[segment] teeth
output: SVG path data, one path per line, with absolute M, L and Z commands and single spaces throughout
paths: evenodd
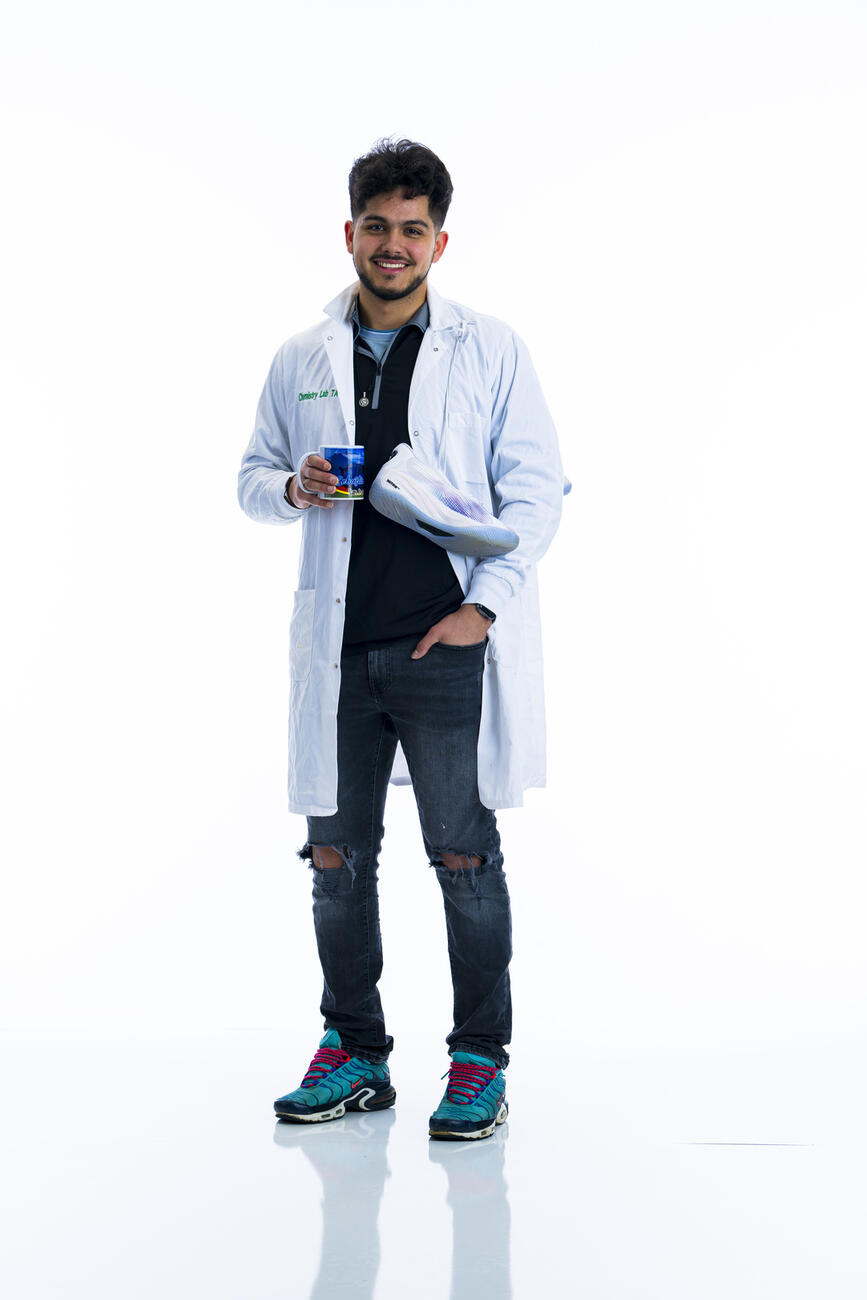
M 398 262 L 386 262 L 381 260 L 377 260 L 376 264 L 387 269 L 400 269 L 406 266 L 406 263 Z

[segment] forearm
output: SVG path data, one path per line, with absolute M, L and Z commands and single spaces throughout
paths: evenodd
M 498 612 L 508 600 L 519 592 L 524 585 L 527 573 L 542 557 L 547 550 L 556 532 L 562 512 L 562 487 L 559 475 L 555 482 L 549 475 L 539 478 L 533 489 L 534 500 L 510 500 L 497 511 L 497 517 L 518 535 L 519 543 L 510 553 L 480 561 L 474 568 L 466 596 L 467 601 L 480 603 Z
M 472 572 L 466 601 L 481 603 L 498 613 L 524 585 L 528 572 L 541 559 L 555 535 L 562 514 L 563 476 L 556 431 L 526 349 L 515 335 L 502 358 L 492 420 L 492 452 L 490 474 L 494 510 L 498 518 L 518 535 L 519 543 L 510 553 L 480 561 Z
M 259 522 L 280 525 L 296 522 L 306 511 L 287 501 L 285 494 L 292 470 L 261 465 L 248 464 L 245 460 L 238 478 L 238 499 L 243 510 L 251 518 Z

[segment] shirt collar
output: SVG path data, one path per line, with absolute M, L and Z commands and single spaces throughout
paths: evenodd
M 418 310 L 402 328 L 414 326 L 423 333 L 428 328 L 430 320 L 430 312 L 427 299 L 425 299 Z M 358 300 L 356 295 L 353 307 L 351 318 L 354 339 L 357 339 L 361 325 L 358 313 Z

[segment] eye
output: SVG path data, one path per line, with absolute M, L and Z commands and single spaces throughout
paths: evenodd
M 410 237 L 415 238 L 421 237 L 423 232 L 417 228 L 408 228 L 407 233 Z

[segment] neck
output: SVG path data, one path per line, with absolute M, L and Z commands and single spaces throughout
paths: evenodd
M 358 310 L 361 323 L 367 328 L 386 331 L 399 329 L 411 319 L 422 305 L 426 297 L 426 285 L 422 284 L 411 294 L 398 300 L 384 300 L 369 292 L 364 285 L 359 284 Z

